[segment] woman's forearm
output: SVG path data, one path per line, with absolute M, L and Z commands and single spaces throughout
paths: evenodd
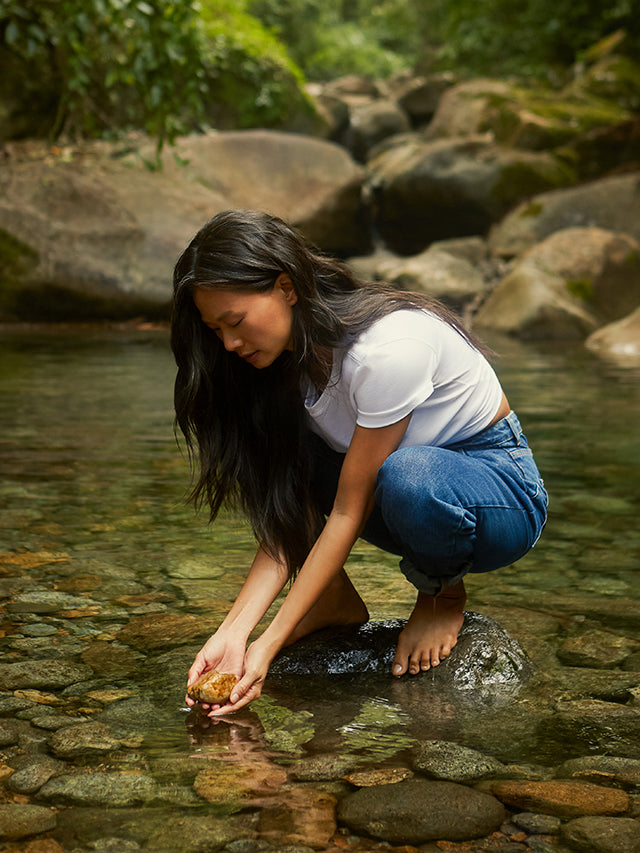
M 362 523 L 360 519 L 333 512 L 329 517 L 325 526 L 276 615 L 259 639 L 259 643 L 267 649 L 270 657 L 275 656 L 300 621 L 320 597 L 331 581 L 342 569 L 359 534 Z
M 242 588 L 230 610 L 217 631 L 233 633 L 247 638 L 286 584 L 288 577 L 287 569 L 283 562 L 276 560 L 267 554 L 261 546 L 258 551 Z

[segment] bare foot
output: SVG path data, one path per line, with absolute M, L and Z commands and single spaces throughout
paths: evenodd
M 367 607 L 343 569 L 340 573 L 332 582 L 317 602 L 300 621 L 286 640 L 285 645 L 289 645 L 302 637 L 322 628 L 332 626 L 354 624 L 361 624 L 368 621 L 369 617 Z
M 392 668 L 393 675 L 400 676 L 408 670 L 410 674 L 416 674 L 438 664 L 449 655 L 456 642 L 464 617 L 464 606 L 466 602 L 466 594 L 463 580 L 451 587 L 447 588 L 436 597 L 419 592 L 417 602 L 404 630 L 400 634 Z

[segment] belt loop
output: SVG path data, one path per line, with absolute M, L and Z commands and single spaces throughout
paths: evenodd
M 506 419 L 510 429 L 518 447 L 521 443 L 522 429 L 513 421 L 516 421 L 517 417 L 514 411 L 510 411 Z

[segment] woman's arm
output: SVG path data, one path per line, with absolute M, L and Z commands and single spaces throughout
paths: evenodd
M 205 671 L 215 668 L 222 672 L 230 672 L 241 678 L 244 668 L 244 659 L 246 644 L 248 637 L 282 589 L 289 577 L 284 563 L 269 556 L 263 548 L 259 548 L 243 586 L 234 603 L 222 623 L 198 653 L 188 674 L 188 684 L 192 683 Z M 187 697 L 186 702 L 192 706 L 195 701 Z
M 229 713 L 247 704 L 259 695 L 270 664 L 298 623 L 318 599 L 333 578 L 340 572 L 372 509 L 377 473 L 383 462 L 399 445 L 405 433 L 411 416 L 409 415 L 402 420 L 387 427 L 372 429 L 357 426 L 343 464 L 334 505 L 326 524 L 275 617 L 265 631 L 249 648 L 246 655 L 244 676 L 233 691 L 230 703 L 222 708 L 220 713 Z

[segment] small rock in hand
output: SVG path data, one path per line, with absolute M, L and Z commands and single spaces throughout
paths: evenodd
M 214 705 L 221 705 L 227 702 L 232 691 L 237 682 L 237 676 L 227 673 L 220 673 L 215 670 L 209 670 L 200 676 L 193 684 L 189 686 L 187 692 L 190 697 L 196 701 L 203 703 Z

